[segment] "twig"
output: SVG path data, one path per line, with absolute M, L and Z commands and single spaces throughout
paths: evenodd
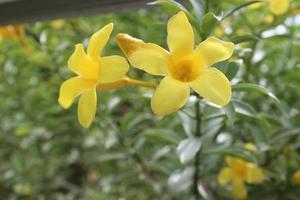
M 200 148 L 195 157 L 195 161 L 194 164 L 195 168 L 194 179 L 194 189 L 193 187 L 194 193 L 196 198 L 199 197 L 198 187 L 198 183 L 200 172 L 199 173 L 200 156 Z M 201 121 L 202 116 L 201 112 L 200 101 L 197 101 L 195 105 L 196 124 L 196 127 L 195 136 L 199 138 L 201 135 Z

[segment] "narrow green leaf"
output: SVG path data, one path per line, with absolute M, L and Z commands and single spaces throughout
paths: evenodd
M 193 137 L 191 137 L 181 141 L 178 146 L 177 149 L 177 150 L 181 163 L 184 164 L 190 161 L 195 157 L 197 153 L 200 149 L 201 145 L 201 141 L 199 138 Z
M 253 118 L 257 118 L 257 113 L 254 108 L 250 105 L 244 102 L 237 100 L 232 100 L 232 102 L 235 108 L 236 113 L 249 117 Z
M 187 167 L 183 170 L 177 170 L 171 174 L 171 175 L 168 180 L 168 186 L 171 191 L 175 192 L 179 193 L 177 192 L 185 191 L 193 184 L 194 168 L 189 166 L 190 167 Z
M 218 63 L 215 67 L 224 73 L 229 80 L 232 80 L 237 74 L 240 67 L 241 62 L 237 61 L 231 62 L 223 61 L 225 62 Z
M 229 12 L 223 16 L 222 20 L 223 20 L 228 17 L 229 17 L 235 13 L 236 12 L 242 9 L 255 3 L 264 2 L 261 0 L 257 0 L 253 1 L 250 1 L 240 5 L 234 8 Z
M 147 139 L 147 140 L 155 142 L 164 142 L 172 144 L 178 144 L 180 140 L 178 136 L 173 132 L 169 130 L 165 129 L 151 129 L 144 131 L 141 135 Z
M 204 15 L 200 24 L 200 29 L 203 36 L 205 38 L 210 35 L 214 28 L 218 25 L 219 21 L 220 21 L 218 17 L 213 14 L 215 13 L 210 12 L 205 15 Z
M 231 37 L 231 41 L 235 44 L 243 43 L 244 42 L 254 41 L 259 40 L 259 38 L 253 35 L 242 35 L 244 36 L 239 36 L 232 38 Z
M 202 152 L 205 154 L 218 154 L 224 156 L 230 156 L 237 157 L 250 162 L 256 163 L 256 158 L 247 151 L 244 147 L 236 146 L 223 146 L 219 147 L 214 147 L 209 149 L 205 151 Z
M 183 11 L 188 14 L 189 13 L 187 9 L 181 4 L 173 0 L 159 0 L 152 2 L 148 3 L 148 5 L 159 5 L 164 6 L 168 8 L 173 9 L 177 11 Z
M 235 108 L 232 102 L 230 102 L 227 106 L 223 107 L 223 109 L 226 115 L 228 121 L 231 126 L 233 125 L 236 117 Z
M 259 92 L 263 94 L 267 95 L 273 99 L 276 100 L 277 103 L 280 103 L 280 100 L 272 93 L 266 88 L 265 88 L 262 86 L 254 84 L 248 83 L 241 83 L 233 86 L 233 91 L 238 91 L 249 92 L 253 91 L 255 92 Z
M 204 14 L 204 1 L 202 0 L 189 0 L 194 10 L 196 16 L 199 21 L 203 16 Z
M 286 129 L 279 131 L 276 133 L 274 135 L 271 139 L 270 142 L 275 144 L 278 143 L 278 142 L 288 138 L 300 135 L 300 128 L 293 128 L 291 129 Z

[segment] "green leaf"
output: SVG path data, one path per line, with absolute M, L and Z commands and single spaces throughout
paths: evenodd
M 181 4 L 173 0 L 159 0 L 152 2 L 148 3 L 148 5 L 160 5 L 174 10 L 178 12 L 179 11 L 183 11 L 188 14 L 189 13 L 187 9 Z
M 171 191 L 176 192 L 184 191 L 188 189 L 193 183 L 194 169 L 193 167 L 186 167 L 184 170 L 180 171 L 178 170 L 172 173 L 168 180 L 168 186 Z
M 232 80 L 237 74 L 241 64 L 241 62 L 239 61 L 229 62 L 228 64 L 228 61 L 225 61 L 221 62 L 215 65 L 215 67 L 224 73 L 229 80 Z
M 204 14 L 204 6 L 205 2 L 202 0 L 189 0 L 194 10 L 195 14 L 197 18 L 198 19 L 200 20 Z
M 291 129 L 287 129 L 281 130 L 276 133 L 275 134 L 271 139 L 270 142 L 276 144 L 281 141 L 285 139 L 286 139 L 300 135 L 300 128 L 293 128 Z
M 240 5 L 234 8 L 229 12 L 223 16 L 222 20 L 223 20 L 228 17 L 229 17 L 235 13 L 235 12 L 239 11 L 239 10 L 251 5 L 255 3 L 264 2 L 260 0 L 256 0 L 254 1 L 250 1 Z
M 200 149 L 201 145 L 201 141 L 199 138 L 193 137 L 191 137 L 181 141 L 178 146 L 177 149 L 177 150 L 181 163 L 184 164 L 190 161 L 195 157 L 197 153 Z
M 232 102 L 235 108 L 236 113 L 249 117 L 253 118 L 257 118 L 257 113 L 254 108 L 250 105 L 244 102 L 237 100 L 232 100 Z
M 203 16 L 202 21 L 200 23 L 200 30 L 202 34 L 202 37 L 206 38 L 206 37 L 210 35 L 214 28 L 218 25 L 219 21 L 220 21 L 218 17 L 213 14 L 215 13 L 210 12 L 208 13 L 207 14 Z
M 243 147 L 234 145 L 229 146 L 225 145 L 227 146 L 215 147 L 211 148 L 206 150 L 207 151 L 203 151 L 204 154 L 218 154 L 224 156 L 230 156 L 237 157 L 250 162 L 256 163 L 256 158 L 252 155 Z
M 179 118 L 181 119 L 182 123 L 181 123 L 185 132 L 189 137 L 193 136 L 193 135 L 195 131 L 196 124 L 196 120 L 195 119 L 190 117 L 190 116 L 183 112 L 178 112 Z
M 235 44 L 237 44 L 245 42 L 254 41 L 259 40 L 259 38 L 253 35 L 246 35 L 242 36 L 238 36 L 233 38 L 231 38 L 231 41 Z
M 231 126 L 233 125 L 236 117 L 235 108 L 232 102 L 230 102 L 227 106 L 223 107 L 223 110 L 225 113 L 228 121 Z
M 147 140 L 155 142 L 163 142 L 173 144 L 178 144 L 180 140 L 179 138 L 174 132 L 167 129 L 151 129 L 144 131 L 141 135 L 147 139 Z
M 248 83 L 239 83 L 241 84 L 237 84 L 233 86 L 233 91 L 237 91 L 250 92 L 252 91 L 261 93 L 267 95 L 273 99 L 278 103 L 280 103 L 279 99 L 272 93 L 266 88 L 265 88 L 262 86 L 254 84 Z

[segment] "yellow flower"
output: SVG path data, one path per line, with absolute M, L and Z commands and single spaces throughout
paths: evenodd
M 256 150 L 256 146 L 252 143 L 246 143 L 244 146 L 245 149 L 249 151 L 254 152 Z
M 69 108 L 77 96 L 81 95 L 78 104 L 78 118 L 81 125 L 86 128 L 89 127 L 95 116 L 97 99 L 96 94 L 96 89 L 104 85 L 103 87 L 112 88 L 107 86 L 121 80 L 127 72 L 129 68 L 128 64 L 125 58 L 116 55 L 110 56 L 100 57 L 102 51 L 109 38 L 113 28 L 113 24 L 112 23 L 105 26 L 91 37 L 87 50 L 87 55 L 85 52 L 82 44 L 76 44 L 74 52 L 69 59 L 68 64 L 69 69 L 78 75 L 65 81 L 61 86 L 58 102 L 65 108 Z
M 276 15 L 281 15 L 287 12 L 289 8 L 289 0 L 270 0 L 266 3 L 268 3 L 268 6 L 271 12 Z M 264 2 L 256 2 L 258 3 L 251 4 L 249 7 L 249 9 L 254 9 L 262 7 L 262 6 Z
M 292 182 L 295 184 L 300 185 L 300 170 L 299 170 L 295 172 L 292 177 Z
M 23 37 L 25 35 L 25 31 L 23 26 L 19 25 L 17 26 L 10 25 L 6 26 L 0 27 L 0 32 L 1 38 L 8 38 L 16 41 L 19 37 Z
M 129 36 L 125 37 L 120 37 L 124 40 L 117 38 L 120 46 L 126 54 L 131 64 L 135 67 L 145 71 L 153 75 L 165 76 L 161 81 L 153 95 L 151 102 L 151 106 L 154 113 L 160 116 L 170 114 L 174 112 L 186 104 L 188 100 L 190 92 L 190 87 L 208 101 L 212 102 L 221 106 L 227 105 L 231 98 L 231 87 L 230 83 L 224 74 L 215 68 L 210 66 L 216 63 L 230 58 L 234 49 L 234 44 L 229 42 L 224 42 L 214 37 L 210 37 L 201 43 L 194 49 L 194 35 L 193 30 L 184 12 L 179 12 L 168 21 L 168 33 L 167 41 L 170 52 L 157 45 L 152 43 L 145 43 Z M 134 41 L 137 41 L 134 46 Z M 127 51 L 129 46 L 130 51 Z
M 281 15 L 287 12 L 289 8 L 289 0 L 269 0 L 269 8 L 273 14 L 274 13 L 276 15 Z
M 55 20 L 51 21 L 51 26 L 56 29 L 59 29 L 63 27 L 65 23 L 65 20 L 59 19 L 57 20 Z
M 220 172 L 218 176 L 218 181 L 221 185 L 225 185 L 231 183 L 232 185 L 232 191 L 234 196 L 238 199 L 244 199 L 247 197 L 247 193 L 245 185 L 245 181 L 246 183 L 255 184 L 260 183 L 264 180 L 264 176 L 263 171 L 260 167 L 255 164 L 248 162 L 245 161 L 241 159 L 233 157 L 226 157 L 226 161 L 228 165 L 228 167 L 224 167 Z
M 261 7 L 262 6 L 262 2 L 256 2 L 258 3 L 254 3 L 248 6 L 249 9 L 256 9 Z

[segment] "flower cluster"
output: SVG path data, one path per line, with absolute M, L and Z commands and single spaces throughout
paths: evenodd
M 234 44 L 230 42 L 225 42 L 214 37 L 209 37 L 201 43 L 195 48 L 194 43 L 194 36 L 193 29 L 184 12 L 180 12 L 169 20 L 167 28 L 168 35 L 167 40 L 169 51 L 153 43 L 148 43 L 125 34 L 119 34 L 117 37 L 118 44 L 126 55 L 131 65 L 150 74 L 164 77 L 156 88 L 151 101 L 151 106 L 154 113 L 160 116 L 171 114 L 185 105 L 190 97 L 190 87 L 206 100 L 221 106 L 228 104 L 231 98 L 231 86 L 229 81 L 223 73 L 217 69 L 211 66 L 216 63 L 230 58 L 234 49 Z M 77 44 L 73 53 L 68 62 L 69 69 L 79 75 L 64 82 L 60 88 L 59 103 L 65 108 L 69 108 L 77 96 L 81 95 L 78 104 L 78 117 L 79 121 L 83 127 L 89 127 L 95 116 L 96 110 L 96 90 L 101 88 L 110 89 L 128 85 L 138 85 L 151 87 L 151 84 L 143 83 L 140 81 L 133 81 L 124 75 L 128 72 L 129 66 L 125 58 L 118 56 L 114 56 L 100 57 L 101 52 L 109 38 L 113 28 L 113 24 L 108 24 L 92 36 L 89 43 L 86 55 L 82 44 Z
M 264 179 L 264 173 L 262 169 L 260 167 L 253 163 L 247 162 L 239 158 L 231 157 L 226 157 L 226 162 L 228 166 L 224 167 L 220 172 L 218 177 L 218 181 L 221 185 L 225 185 L 231 183 L 233 195 L 238 199 L 245 199 L 247 196 L 247 191 L 245 185 L 245 183 L 254 184 L 261 183 Z

